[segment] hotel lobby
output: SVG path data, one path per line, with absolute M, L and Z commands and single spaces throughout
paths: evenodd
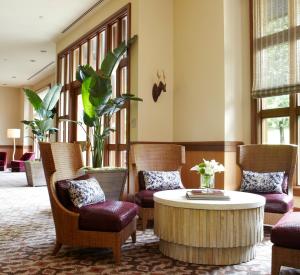
M 0 63 L 0 247 L 0 274 L 250 274 L 300 274 L 300 166 L 298 159 L 300 136 L 300 0 L 44 0 L 2 1 L 0 13 L 1 30 Z

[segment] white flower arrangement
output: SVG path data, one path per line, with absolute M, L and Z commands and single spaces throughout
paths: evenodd
M 193 171 L 197 171 L 199 174 L 204 175 L 214 175 L 214 173 L 219 172 L 224 172 L 225 170 L 224 166 L 221 164 L 215 161 L 214 159 L 209 161 L 204 159 L 202 160 L 204 161 L 196 165 L 189 170 Z

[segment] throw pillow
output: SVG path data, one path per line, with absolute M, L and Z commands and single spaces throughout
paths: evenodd
M 83 206 L 105 201 L 105 195 L 98 182 L 95 178 L 89 178 L 91 179 L 81 180 L 70 180 L 69 183 L 70 183 L 69 192 L 71 199 L 74 205 L 75 206 L 79 208 Z
M 251 192 L 256 193 L 282 193 L 282 186 L 285 172 L 277 172 L 261 173 L 249 171 L 243 171 L 243 175 L 241 187 L 241 191 Z
M 170 190 L 184 188 L 181 179 L 179 171 L 143 171 L 144 178 L 145 182 L 145 186 L 146 190 L 157 190 L 155 191 L 162 190 Z
M 64 179 L 66 180 L 61 180 L 56 182 L 55 187 L 56 185 L 56 193 L 59 200 L 62 205 L 69 210 L 74 211 L 76 211 L 76 209 L 73 204 L 69 193 L 70 182 L 68 182 L 72 179 Z M 84 174 L 86 175 L 83 175 L 73 179 L 71 180 L 85 180 L 90 178 L 90 175 L 88 174 Z

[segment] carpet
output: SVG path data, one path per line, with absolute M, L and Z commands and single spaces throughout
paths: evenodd
M 48 195 L 46 187 L 27 187 L 24 173 L 0 173 L 0 274 L 126 274 L 131 275 L 150 274 L 154 275 L 173 274 L 242 274 L 257 275 L 270 274 L 271 254 L 271 244 L 268 231 L 266 232 L 264 241 L 257 246 L 257 255 L 255 259 L 247 263 L 225 267 L 207 266 L 186 263 L 170 259 L 161 254 L 159 250 L 158 239 L 150 228 L 143 232 L 138 229 L 137 236 L 137 241 L 134 245 L 129 239 L 122 249 L 122 263 L 115 267 L 111 250 L 107 249 L 89 249 L 63 246 L 57 256 L 51 256 L 55 238 L 55 234 Z M 293 270 L 286 270 L 281 274 L 300 274 Z

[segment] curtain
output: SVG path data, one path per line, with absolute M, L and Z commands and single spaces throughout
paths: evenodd
M 252 97 L 258 98 L 288 94 L 300 92 L 300 15 L 299 11 L 300 5 L 300 0 L 253 0 L 253 80 Z

